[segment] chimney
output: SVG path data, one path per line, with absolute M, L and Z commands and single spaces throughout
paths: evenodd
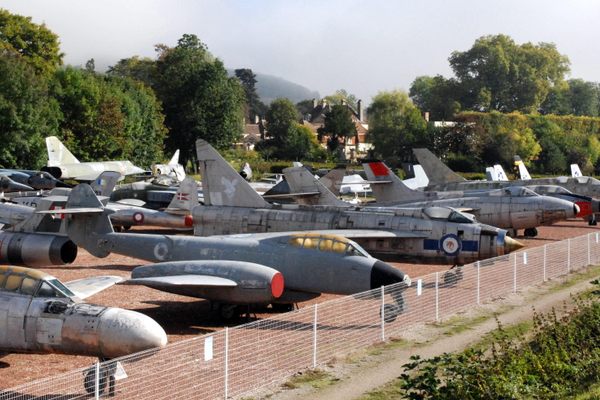
M 425 121 L 428 122 L 429 122 L 430 117 L 430 113 L 429 112 L 425 112 L 423 118 L 424 116 Z
M 363 118 L 364 118 L 362 106 L 362 100 L 359 99 L 357 102 L 357 112 L 359 121 L 363 122 L 364 121 Z

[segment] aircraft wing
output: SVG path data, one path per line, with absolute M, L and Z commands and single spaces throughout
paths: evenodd
M 236 287 L 237 283 L 235 281 L 228 279 L 214 276 L 204 275 L 174 275 L 172 276 L 159 276 L 140 278 L 135 278 L 129 279 L 123 282 L 124 284 L 149 286 L 156 288 L 177 286 L 178 287 L 182 287 L 186 286 L 195 288 L 202 287 Z
M 341 230 L 330 230 L 310 231 L 315 233 L 332 234 L 342 236 L 349 239 L 370 238 L 425 238 L 430 236 L 423 232 L 388 230 L 366 229 L 343 229 Z
M 129 206 L 143 207 L 143 206 L 147 203 L 143 201 L 138 199 L 122 199 L 117 201 L 116 202 L 116 203 Z
M 76 295 L 79 299 L 84 299 L 93 295 L 119 282 L 123 281 L 123 278 L 118 276 L 95 276 L 97 277 L 85 278 L 64 283 L 64 285 Z
M 263 195 L 262 197 L 266 199 L 273 199 L 286 198 L 307 197 L 317 196 L 320 195 L 320 191 L 314 191 L 312 192 L 301 192 L 293 193 L 279 194 Z

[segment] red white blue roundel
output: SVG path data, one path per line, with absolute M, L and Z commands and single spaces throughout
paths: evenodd
M 459 238 L 454 234 L 445 234 L 440 240 L 440 247 L 446 255 L 453 256 L 458 254 L 461 249 L 461 243 Z

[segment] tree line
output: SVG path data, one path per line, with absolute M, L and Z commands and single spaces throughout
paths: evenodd
M 96 72 L 93 58 L 82 69 L 64 65 L 58 36 L 44 25 L 34 24 L 31 19 L 0 9 L 0 138 L 4 144 L 0 149 L 0 165 L 4 167 L 39 168 L 46 162 L 44 136 L 57 135 L 83 161 L 106 159 L 128 159 L 143 167 L 162 160 L 179 148 L 183 164 L 194 165 L 194 141 L 201 137 L 222 151 L 240 140 L 244 121 L 262 120 L 264 140 L 257 145 L 258 156 L 264 159 L 324 161 L 338 158 L 341 147 L 358 134 L 348 107 L 356 106 L 357 98 L 343 89 L 324 98 L 330 104 L 322 127 L 316 133 L 303 123 L 303 116 L 312 111 L 312 99 L 295 104 L 286 99 L 277 99 L 268 105 L 262 103 L 255 90 L 256 77 L 250 69 L 235 69 L 235 76 L 229 76 L 224 66 L 194 34 L 184 34 L 173 47 L 161 44 L 155 46 L 156 58 L 130 57 L 119 61 L 104 73 Z M 393 165 L 412 161 L 410 148 L 423 146 L 433 149 L 461 171 L 477 171 L 491 163 L 511 163 L 513 153 L 518 154 L 537 172 L 563 172 L 571 162 L 579 162 L 587 172 L 595 170 L 598 159 L 600 86 L 596 83 L 564 78 L 569 70 L 569 60 L 551 44 L 517 44 L 505 34 L 478 38 L 470 50 L 451 53 L 449 61 L 456 77 L 417 77 L 408 91 L 384 91 L 375 96 L 367 110 L 369 129 L 367 140 L 374 146 L 371 156 L 384 159 Z M 422 118 L 427 112 L 432 120 L 454 122 L 435 126 Z M 319 140 L 326 142 L 327 149 L 320 147 Z

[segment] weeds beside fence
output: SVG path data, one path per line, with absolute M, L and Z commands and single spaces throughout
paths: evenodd
M 84 399 L 111 395 L 125 399 L 145 399 L 182 398 L 207 399 L 241 397 L 302 370 L 319 366 L 330 360 L 392 337 L 400 337 L 403 332 L 417 324 L 439 321 L 467 308 L 600 262 L 600 238 L 598 232 L 474 263 L 442 273 L 431 274 L 418 279 L 408 288 L 402 283 L 325 302 L 291 312 L 171 344 L 159 351 L 146 351 L 0 391 L 0 400 L 17 399 Z

